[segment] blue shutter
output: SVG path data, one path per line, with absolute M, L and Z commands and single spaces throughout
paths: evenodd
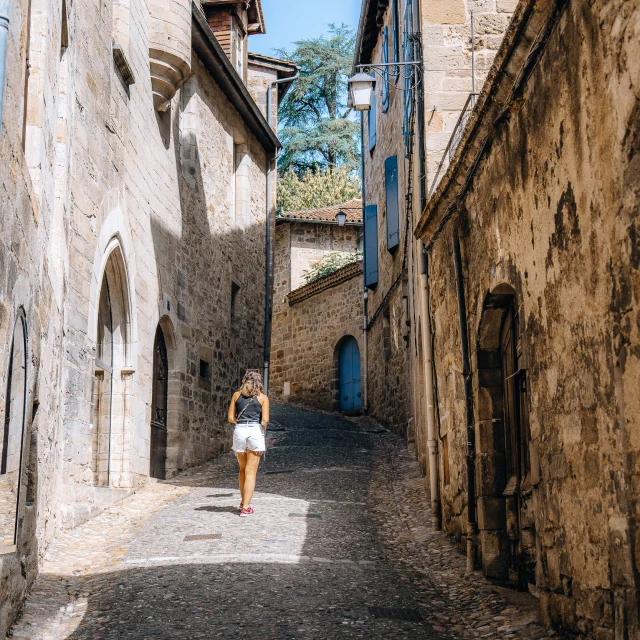
M 376 112 L 376 97 L 375 84 L 371 96 L 371 102 L 369 114 L 368 118 L 369 138 L 369 150 L 372 151 L 376 144 L 376 127 L 377 123 Z
M 390 156 L 385 161 L 385 179 L 386 203 L 387 250 L 391 252 L 395 250 L 399 245 L 400 241 L 399 232 L 399 211 L 398 166 L 397 156 Z
M 404 124 L 403 131 L 407 152 L 410 142 L 409 136 L 410 123 L 413 107 L 413 92 L 411 87 L 413 70 L 408 67 L 403 70 L 404 76 Z M 413 61 L 413 46 L 410 37 L 413 31 L 413 17 L 412 0 L 407 0 L 405 9 L 404 30 L 404 43 L 403 47 L 404 61 Z
M 383 78 L 382 103 L 382 109 L 385 114 L 388 111 L 390 94 L 389 81 L 389 67 L 384 67 L 382 72 Z M 383 61 L 385 64 L 389 62 L 389 30 L 386 25 L 383 30 L 382 47 Z
M 364 213 L 364 281 L 366 287 L 373 288 L 378 282 L 378 230 L 377 209 L 377 205 L 366 205 Z
M 399 21 L 398 18 L 398 0 L 392 0 L 392 18 L 393 52 L 393 62 L 399 63 L 400 59 Z M 393 77 L 395 83 L 398 78 L 398 70 L 397 68 L 394 70 Z

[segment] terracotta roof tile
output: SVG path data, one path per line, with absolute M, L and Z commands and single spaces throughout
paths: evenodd
M 362 223 L 362 200 L 355 199 L 344 203 L 321 208 L 288 212 L 284 212 L 278 217 L 291 219 L 310 220 L 325 220 L 329 222 L 336 222 L 336 214 L 340 211 L 344 211 L 347 215 L 347 222 L 358 223 Z

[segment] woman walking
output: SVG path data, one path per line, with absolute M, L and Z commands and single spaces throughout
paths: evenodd
M 240 516 L 245 517 L 254 514 L 254 510 L 249 506 L 255 489 L 256 477 L 261 455 L 265 450 L 265 434 L 269 419 L 269 399 L 263 392 L 262 376 L 257 371 L 247 371 L 242 381 L 241 389 L 233 395 L 228 414 L 228 420 L 235 425 L 233 440 L 233 449 L 237 456 L 240 468 L 239 473 L 239 486 L 241 495 Z

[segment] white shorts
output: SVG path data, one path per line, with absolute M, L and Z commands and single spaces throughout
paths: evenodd
M 251 423 L 247 424 L 236 424 L 233 437 L 233 451 L 237 453 L 243 453 L 247 451 L 264 452 L 266 448 L 264 433 L 260 424 L 256 423 Z

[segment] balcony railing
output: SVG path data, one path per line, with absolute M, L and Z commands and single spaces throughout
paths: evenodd
M 470 93 L 463 107 L 437 169 L 436 173 L 429 189 L 429 198 L 433 193 L 438 183 L 440 176 L 444 173 L 455 153 L 457 147 L 461 139 L 466 125 L 472 114 L 478 94 L 476 93 Z

